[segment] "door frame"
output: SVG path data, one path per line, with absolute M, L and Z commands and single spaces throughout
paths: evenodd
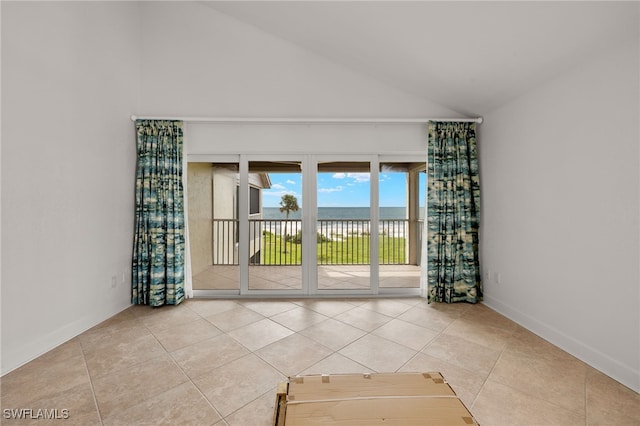
M 239 217 L 239 238 L 240 290 L 240 296 L 297 297 L 309 295 L 309 281 L 304 278 L 308 276 L 308 262 L 309 252 L 305 248 L 304 241 L 310 238 L 303 238 L 308 227 L 307 198 L 304 188 L 306 184 L 305 171 L 309 169 L 308 162 L 308 155 L 296 154 L 241 154 L 239 170 L 240 178 L 240 190 L 239 209 L 241 213 Z M 249 252 L 248 248 L 249 242 L 249 183 L 248 179 L 249 171 L 249 164 L 253 161 L 263 161 L 270 162 L 285 161 L 300 162 L 302 170 L 302 225 L 303 235 L 301 285 L 301 289 L 275 289 L 271 290 L 250 288 L 249 265 Z

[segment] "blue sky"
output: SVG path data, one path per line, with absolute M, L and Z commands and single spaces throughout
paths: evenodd
M 369 173 L 318 173 L 318 207 L 369 207 L 370 185 Z M 291 194 L 297 197 L 300 207 L 302 207 L 302 198 L 301 173 L 269 173 L 272 184 L 271 188 L 263 191 L 263 207 L 278 207 L 282 194 Z M 406 173 L 380 173 L 380 207 L 395 207 L 406 206 Z M 422 199 L 420 204 L 425 205 Z M 424 179 L 423 173 L 420 180 Z

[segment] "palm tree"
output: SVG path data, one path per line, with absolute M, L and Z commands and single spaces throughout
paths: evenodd
M 289 215 L 291 211 L 298 211 L 299 209 L 297 199 L 294 195 L 288 194 L 283 194 L 280 203 L 280 212 L 286 212 L 286 219 L 289 220 Z M 283 253 L 286 253 L 286 244 L 287 226 L 287 222 L 285 222 L 284 232 L 285 242 L 285 248 Z

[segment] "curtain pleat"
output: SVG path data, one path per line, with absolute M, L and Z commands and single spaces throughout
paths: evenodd
M 428 194 L 427 199 L 427 296 L 429 302 L 466 302 L 475 303 L 482 300 L 482 288 L 478 249 L 479 241 L 478 236 L 480 216 L 480 192 L 475 129 L 476 123 L 458 122 L 430 122 L 428 128 L 427 179 Z
M 183 123 L 179 121 L 145 120 L 137 120 L 137 155 L 135 225 L 132 270 L 132 303 L 159 306 L 166 304 L 178 304 L 184 299 L 185 263 L 185 228 L 183 182 Z

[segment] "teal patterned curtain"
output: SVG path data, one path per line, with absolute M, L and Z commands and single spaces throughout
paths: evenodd
M 480 215 L 480 192 L 475 130 L 477 124 L 464 122 L 429 122 L 428 131 L 427 178 L 428 182 L 427 213 L 427 265 L 428 301 L 452 303 L 464 301 L 474 303 L 482 300 L 482 288 L 478 252 L 478 234 Z
M 135 226 L 132 269 L 132 303 L 159 306 L 166 304 L 178 304 L 184 299 L 185 233 L 183 186 L 183 125 L 182 121 L 136 120 L 137 138 L 137 156 Z

